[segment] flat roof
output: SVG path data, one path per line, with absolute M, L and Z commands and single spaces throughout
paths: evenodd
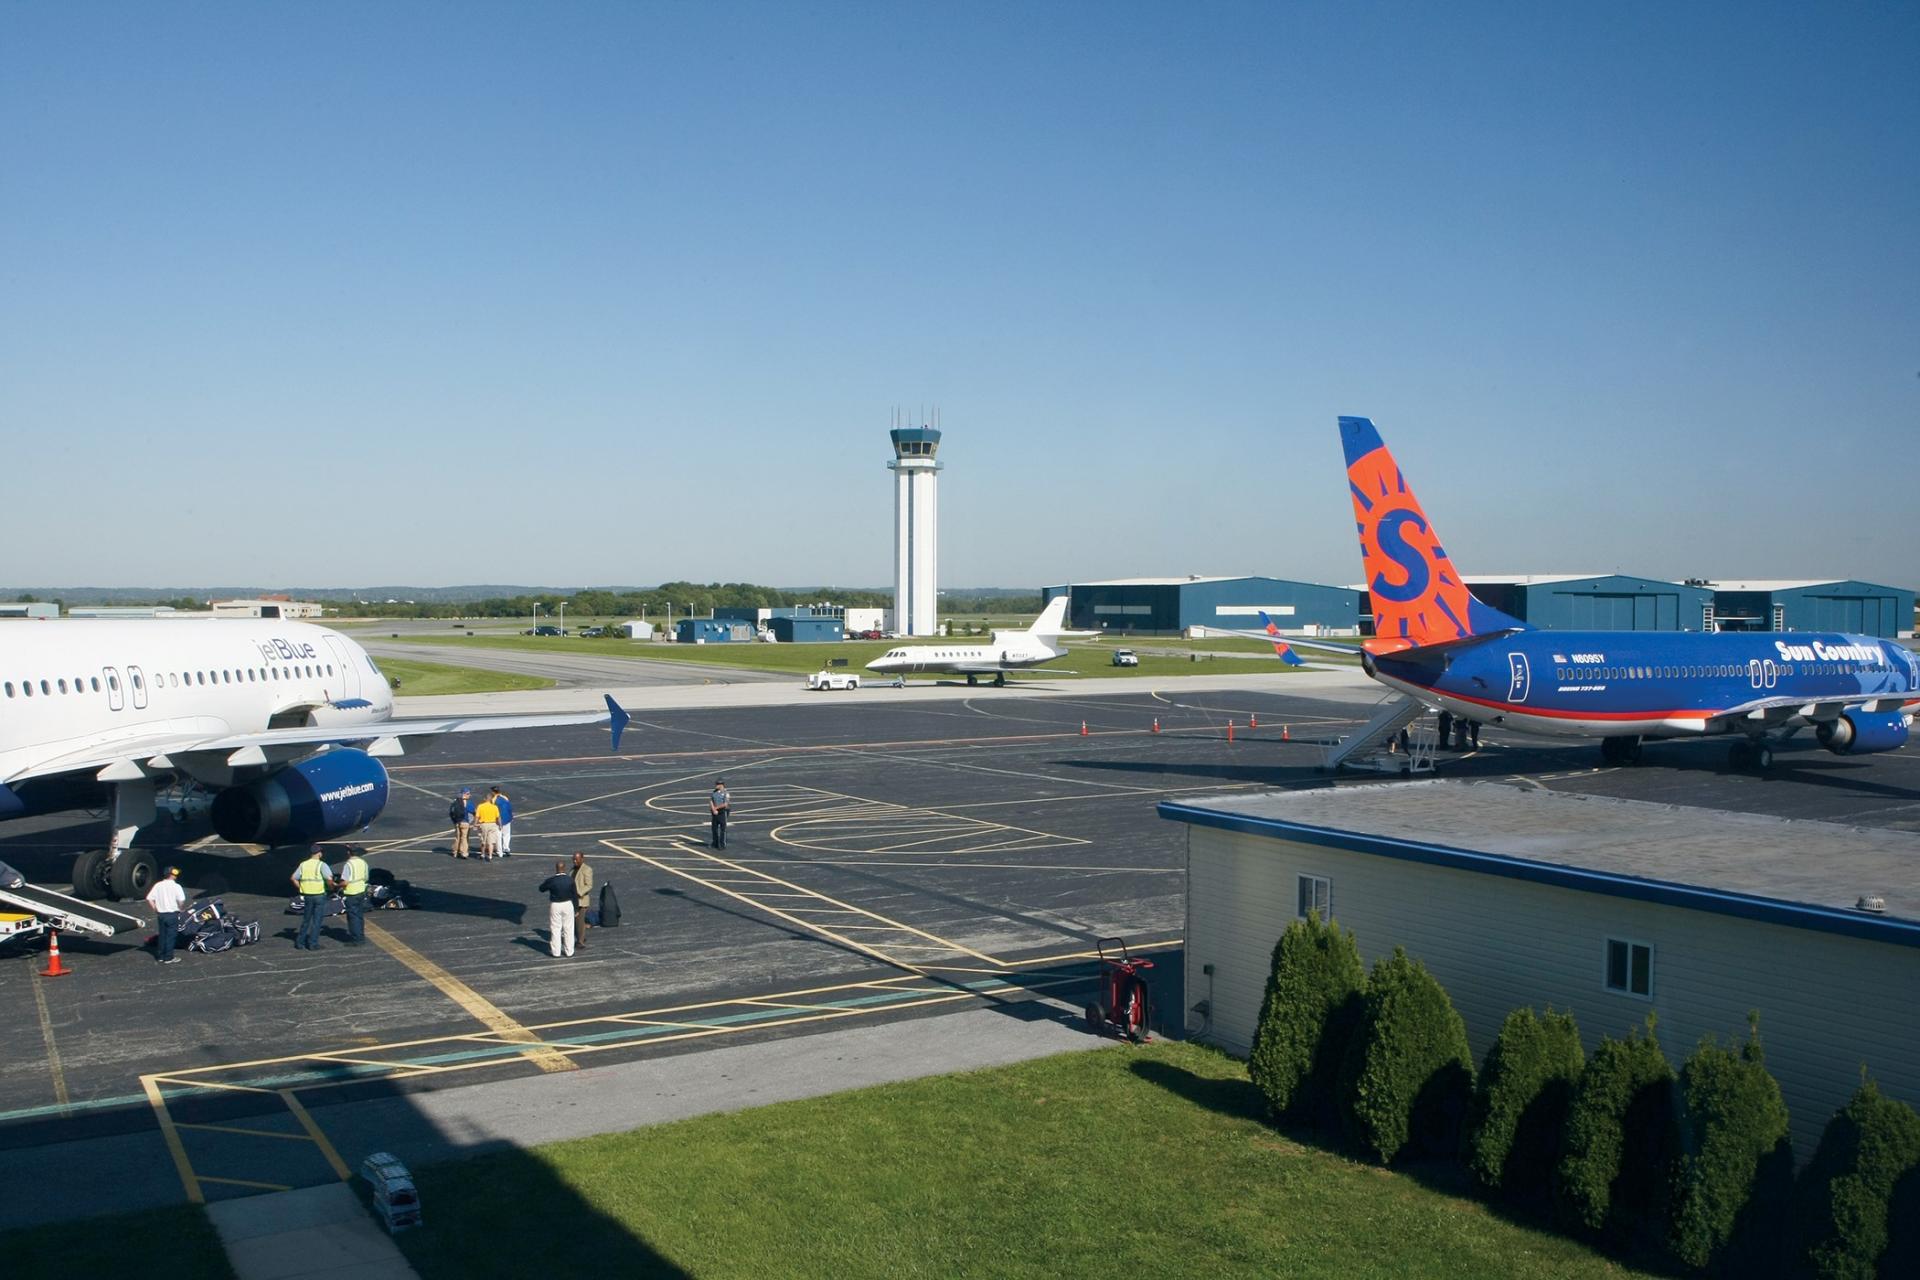
M 1920 834 L 1559 792 L 1508 784 L 1429 781 L 1198 797 L 1159 804 L 1161 817 L 1198 825 L 1396 858 L 1920 947 Z M 1857 910 L 1854 903 L 1868 893 L 1884 897 L 1884 915 Z
M 1829 579 L 1807 580 L 1715 580 L 1708 583 L 1710 588 L 1719 591 L 1750 592 L 1766 592 L 1798 589 L 1815 586 L 1836 584 L 1846 579 Z

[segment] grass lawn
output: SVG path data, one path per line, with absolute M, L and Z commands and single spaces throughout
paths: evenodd
M 556 682 L 542 677 L 386 657 L 377 660 L 380 670 L 391 679 L 400 681 L 396 693 L 405 696 L 426 696 L 551 688 Z
M 234 1280 L 225 1251 L 202 1206 L 181 1205 L 168 1208 L 94 1217 L 55 1226 L 26 1228 L 0 1232 L 0 1273 L 12 1280 L 68 1280 L 89 1275 L 122 1276 L 147 1271 L 212 1280 Z
M 831 658 L 844 658 L 851 670 L 862 671 L 866 663 L 901 645 L 957 645 L 985 643 L 986 637 L 957 637 L 949 641 L 853 641 L 795 644 L 741 642 L 695 645 L 578 637 L 534 637 L 480 633 L 461 641 L 443 636 L 402 636 L 401 643 L 444 645 L 450 643 L 527 651 L 652 660 L 681 661 L 801 674 L 822 670 Z M 1297 670 L 1284 664 L 1258 642 L 1206 641 L 1190 646 L 1184 641 L 1170 639 L 1158 642 L 1068 641 L 1068 655 L 1036 670 L 1044 675 L 1052 666 L 1081 675 L 1109 677 L 1166 677 L 1210 674 L 1281 673 Z M 1135 647 L 1141 659 L 1138 667 L 1112 667 L 1109 656 L 1115 647 Z M 1196 662 L 1187 656 L 1190 649 L 1221 655 Z M 1239 651 L 1218 646 L 1244 645 Z
M 415 1170 L 427 1225 L 398 1239 L 423 1279 L 525 1276 L 559 1247 L 572 1268 L 605 1275 L 957 1277 L 1129 1276 L 1582 1277 L 1638 1275 L 1568 1240 L 1508 1222 L 1476 1202 L 1294 1142 L 1258 1119 L 1261 1103 L 1240 1062 L 1197 1045 L 1164 1044 L 1073 1053 L 1011 1067 L 897 1084 Z

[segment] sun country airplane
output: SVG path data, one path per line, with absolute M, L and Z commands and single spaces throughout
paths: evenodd
M 1341 416 L 1339 425 L 1376 635 L 1358 645 L 1367 675 L 1436 711 L 1538 735 L 1599 739 L 1605 761 L 1632 764 L 1647 738 L 1730 737 L 1734 767 L 1767 768 L 1777 744 L 1810 726 L 1819 745 L 1839 755 L 1894 751 L 1905 745 L 1920 696 L 1920 659 L 1903 645 L 1876 637 L 1838 633 L 1566 631 L 1537 629 L 1475 599 L 1464 583 L 1372 421 Z M 1289 646 L 1353 653 L 1354 647 L 1288 638 Z
M 1063 628 L 1068 599 L 1064 594 L 1051 600 L 1031 625 L 1023 630 L 993 631 L 991 643 L 963 645 L 928 644 L 895 648 L 866 665 L 866 669 L 877 673 L 901 675 L 924 672 L 963 674 L 971 686 L 983 675 L 992 675 L 996 686 L 1005 686 L 1007 675 L 1027 671 L 1068 653 L 1059 640 L 1091 636 L 1098 633 L 1068 631 Z
M 78 897 L 143 898 L 157 873 L 153 854 L 129 847 L 138 830 L 153 821 L 161 804 L 178 813 L 209 813 L 214 830 L 229 842 L 274 846 L 334 838 L 364 827 L 380 814 L 388 798 L 388 777 L 380 758 L 401 755 L 405 739 L 481 730 L 610 723 L 615 751 L 629 717 L 609 696 L 605 712 L 395 720 L 389 684 L 362 647 L 332 630 L 302 623 L 211 620 L 55 620 L 0 623 L 0 819 L 104 807 L 112 816 L 109 848 L 84 851 L 76 860 L 72 883 Z

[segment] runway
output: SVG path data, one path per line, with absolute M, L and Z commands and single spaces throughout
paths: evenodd
M 72 978 L 31 979 L 40 957 L 0 960 L 0 1011 L 14 1030 L 0 1056 L 0 1149 L 170 1150 L 173 1159 L 142 1164 L 134 1199 L 178 1199 L 187 1184 L 208 1198 L 332 1178 L 366 1140 L 365 1103 L 420 1110 L 406 1099 L 483 1080 L 557 1078 L 600 1065 L 674 1059 L 697 1072 L 703 1051 L 986 1008 L 1039 1010 L 1042 996 L 1076 1007 L 1091 988 L 1090 952 L 1103 936 L 1153 947 L 1166 1015 L 1178 1026 L 1179 941 L 1184 922 L 1184 828 L 1154 816 L 1159 799 L 1244 789 L 1371 784 L 1317 773 L 1318 745 L 1365 720 L 1375 694 L 1259 681 L 1257 686 L 1102 691 L 908 690 L 905 697 L 815 697 L 795 705 L 668 709 L 638 706 L 620 757 L 608 756 L 603 728 L 464 735 L 390 764 L 394 798 L 363 840 L 376 863 L 419 886 L 421 909 L 370 916 L 375 945 L 350 950 L 331 926 L 321 953 L 295 952 L 286 901 L 295 851 L 250 855 L 191 826 L 148 833 L 195 894 L 220 894 L 234 914 L 263 921 L 260 945 L 159 970 L 131 933 L 111 944 L 65 943 Z M 1638 768 L 1601 768 L 1592 746 L 1545 747 L 1488 730 L 1478 753 L 1442 756 L 1442 775 L 1920 831 L 1920 750 L 1846 759 L 1809 748 L 1783 752 L 1770 778 L 1729 771 L 1723 743 L 1652 743 Z M 539 880 L 579 849 L 624 908 L 621 928 L 593 932 L 572 960 L 549 957 Z M 514 858 L 496 863 L 451 860 L 443 813 L 450 793 L 498 782 L 515 799 Z M 102 821 L 70 814 L 0 827 L 0 856 L 39 883 L 62 883 L 72 850 L 102 840 Z M 724 775 L 736 806 L 726 850 L 708 848 L 705 794 Z M 26 1195 L 0 1207 L 0 1227 L 37 1210 Z

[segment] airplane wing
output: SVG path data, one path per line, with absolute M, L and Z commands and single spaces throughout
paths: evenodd
M 37 761 L 4 779 L 9 783 L 76 772 L 102 771 L 101 781 L 126 780 L 110 777 L 113 770 L 166 756 L 196 753 L 237 753 L 251 749 L 261 753 L 253 760 L 236 760 L 234 764 L 263 763 L 265 749 L 333 745 L 467 732 L 611 723 L 611 749 L 616 751 L 630 715 L 609 696 L 605 697 L 607 711 L 540 715 L 509 715 L 397 719 L 349 725 L 305 726 L 230 735 L 161 734 L 100 744 L 53 758 Z
M 1882 691 L 1813 698 L 1788 696 L 1771 696 L 1753 699 L 1707 716 L 1709 723 L 1745 722 L 1756 725 L 1770 724 L 1798 718 L 1813 721 L 1833 719 L 1846 710 L 1858 709 L 1866 713 L 1911 710 L 1920 700 L 1920 696 L 1910 692 L 1886 692 Z
M 984 674 L 1033 674 L 1056 675 L 1078 675 L 1074 671 L 1046 666 L 1022 666 L 985 663 L 955 662 L 942 668 L 953 673 L 973 675 Z

